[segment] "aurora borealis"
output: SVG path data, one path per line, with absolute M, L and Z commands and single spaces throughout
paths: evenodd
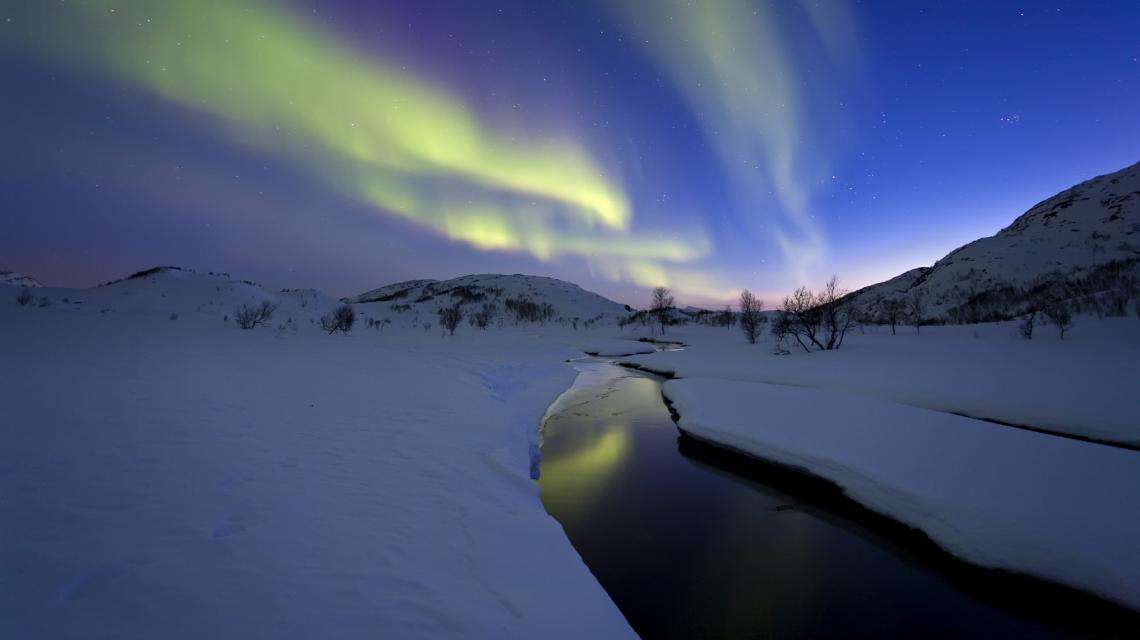
M 841 2 L 571 2 L 515 3 L 109 1 L 19 2 L 0 15 L 7 100 L 4 105 L 7 234 L 0 247 L 14 267 L 62 284 L 88 285 L 156 262 L 222 269 L 272 282 L 349 293 L 399 279 L 506 270 L 551 275 L 639 304 L 647 287 L 669 284 L 686 303 L 728 300 L 741 286 L 772 294 L 837 272 L 853 287 L 932 260 L 958 244 L 995 231 L 1037 200 L 1073 182 L 1134 161 L 1140 133 L 1122 105 L 1138 102 L 1139 53 L 1125 26 L 1140 19 L 1137 8 L 1069 2 L 1030 10 L 984 5 L 935 10 L 895 2 L 869 7 Z

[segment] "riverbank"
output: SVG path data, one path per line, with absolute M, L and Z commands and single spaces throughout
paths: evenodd
M 849 394 L 742 381 L 687 378 L 665 382 L 663 391 L 678 413 L 680 429 L 696 437 L 769 461 L 796 468 L 836 483 L 853 499 L 877 512 L 923 531 L 950 553 L 979 565 L 1030 575 L 1088 591 L 1132 609 L 1140 609 L 1140 517 L 1132 506 L 1140 503 L 1140 457 L 1131 451 L 1034 433 L 947 414 Z

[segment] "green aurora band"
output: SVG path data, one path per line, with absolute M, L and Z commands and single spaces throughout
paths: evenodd
M 670 263 L 693 263 L 709 253 L 708 241 L 700 228 L 669 236 L 633 231 L 631 207 L 623 191 L 581 145 L 565 139 L 531 138 L 490 130 L 461 100 L 403 71 L 362 55 L 283 10 L 260 3 L 199 0 L 189 2 L 95 1 L 59 4 L 29 32 L 32 47 L 57 62 L 113 76 L 183 106 L 220 119 L 234 140 L 263 152 L 283 155 L 339 192 L 479 249 L 524 252 L 544 261 L 565 254 L 584 257 L 593 269 L 609 278 L 644 285 L 667 284 L 680 287 L 694 278 Z

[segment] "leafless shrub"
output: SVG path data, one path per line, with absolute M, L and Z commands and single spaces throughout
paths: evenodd
M 1018 333 L 1023 339 L 1032 340 L 1034 328 L 1036 324 L 1037 314 L 1037 310 L 1032 310 L 1024 316 L 1018 327 Z
M 749 290 L 745 289 L 740 294 L 739 324 L 749 344 L 755 344 L 765 322 L 765 318 L 761 313 L 763 302 L 755 297 Z
M 920 334 L 920 329 L 925 317 L 926 307 L 923 294 L 919 291 L 912 291 L 909 295 L 905 304 L 906 306 L 907 316 L 912 324 L 915 328 L 916 334 Z
M 24 286 L 20 291 L 16 299 L 17 303 L 21 306 L 27 306 L 31 302 L 33 298 L 28 288 Z
M 856 324 L 855 316 L 852 310 L 840 302 L 846 291 L 839 289 L 837 277 L 833 276 L 818 294 L 804 287 L 798 289 L 784 299 L 781 310 L 781 329 L 785 336 L 791 336 L 805 352 L 809 352 L 814 348 L 820 350 L 832 350 L 840 348 L 848 330 Z
M 498 308 L 492 303 L 484 303 L 480 310 L 470 315 L 469 321 L 472 326 L 482 329 L 486 329 L 496 314 Z M 578 318 L 574 318 L 574 329 L 577 330 Z
M 725 305 L 724 309 L 715 316 L 715 323 L 720 326 L 731 329 L 736 324 L 737 318 L 735 313 L 734 313 L 729 305 Z
M 525 321 L 543 324 L 555 316 L 555 308 L 549 303 L 536 303 L 524 294 L 516 298 L 509 298 L 503 303 L 506 310 L 514 315 L 516 324 Z
M 390 318 L 378 319 L 368 318 L 368 324 L 369 328 L 373 328 L 382 333 L 383 328 L 388 325 L 392 322 Z
M 791 333 L 791 320 L 789 314 L 781 310 L 776 312 L 771 327 L 771 332 L 774 338 L 774 342 L 773 353 L 777 355 L 785 355 L 790 353 L 786 347 L 787 338 Z
M 893 335 L 897 335 L 896 327 L 904 315 L 904 305 L 902 301 L 894 298 L 889 298 L 884 300 L 879 304 L 881 321 L 889 325 Z
M 438 312 L 440 325 L 449 332 L 449 335 L 453 335 L 463 316 L 460 306 L 456 305 L 454 306 L 440 308 Z
M 257 326 L 268 322 L 277 308 L 274 304 L 266 300 L 261 302 L 259 306 L 255 307 L 247 305 L 242 305 L 235 310 L 235 320 L 240 328 L 244 330 L 250 330 Z
M 337 332 L 348 334 L 353 327 L 356 317 L 356 313 L 351 305 L 344 304 L 322 317 L 320 321 L 321 328 L 331 334 Z
M 241 329 L 246 330 L 252 329 L 256 326 L 257 310 L 253 307 L 243 305 L 235 309 L 235 321 Z
M 1072 314 L 1069 306 L 1066 301 L 1054 297 L 1046 299 L 1042 306 L 1042 312 L 1051 323 L 1058 328 L 1060 339 L 1064 339 L 1066 333 L 1073 325 Z

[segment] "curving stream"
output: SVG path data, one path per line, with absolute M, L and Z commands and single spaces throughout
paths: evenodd
M 1015 598 L 1001 592 L 1025 586 L 1008 577 L 990 586 L 987 572 L 962 578 L 958 563 L 929 558 L 886 528 L 864 520 L 841 501 L 791 473 L 754 464 L 680 436 L 662 399 L 659 378 L 625 369 L 597 357 L 574 362 L 579 374 L 574 386 L 557 401 L 544 425 L 540 484 L 545 507 L 563 526 L 573 545 L 636 631 L 645 638 L 846 637 L 1118 637 L 1119 628 L 1090 629 L 1088 610 L 1058 620 L 1047 604 L 1023 593 Z

